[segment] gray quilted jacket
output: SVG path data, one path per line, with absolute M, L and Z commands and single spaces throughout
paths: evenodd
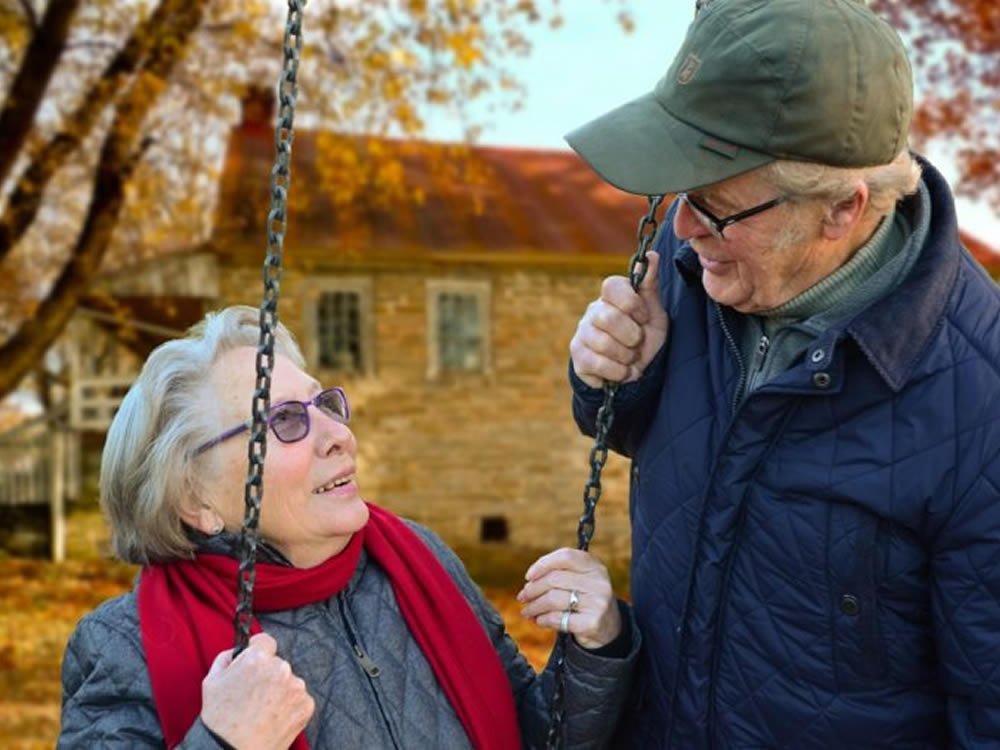
M 305 733 L 313 750 L 356 748 L 470 748 L 470 742 L 459 720 L 403 620 L 389 582 L 382 570 L 362 553 L 358 568 L 344 591 L 320 603 L 259 616 L 263 629 L 277 640 L 279 653 L 306 683 L 317 705 Z M 67 644 L 62 667 L 63 705 L 59 748 L 143 748 L 164 746 L 141 643 L 135 591 L 105 602 L 82 619 Z M 603 658 L 571 644 L 566 659 L 567 748 L 598 748 L 607 745 L 623 707 L 641 640 L 628 611 L 632 639 L 627 658 Z M 552 664 L 538 676 L 506 633 L 500 616 L 469 577 L 461 562 L 431 531 L 411 523 L 456 582 L 484 626 L 504 666 L 515 697 L 524 747 L 543 747 L 547 730 Z M 186 749 L 220 747 L 199 719 L 179 747 Z M 205 551 L 233 553 L 233 540 L 216 538 Z

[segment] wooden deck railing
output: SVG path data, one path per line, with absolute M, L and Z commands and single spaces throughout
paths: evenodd
M 79 438 L 66 427 L 66 408 L 55 413 L 34 418 L 0 434 L 0 505 L 48 505 L 50 509 L 51 557 L 58 562 L 65 558 L 65 506 L 67 498 L 78 498 L 81 480 Z

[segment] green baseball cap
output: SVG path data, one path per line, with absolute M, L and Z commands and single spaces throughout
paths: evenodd
M 686 191 L 725 180 L 780 158 L 844 167 L 874 166 L 891 162 L 906 145 L 913 107 L 912 71 L 903 45 L 897 33 L 860 0 L 713 0 L 698 12 L 671 67 L 652 92 L 619 107 L 566 135 L 567 142 L 604 180 L 627 192 L 649 195 Z

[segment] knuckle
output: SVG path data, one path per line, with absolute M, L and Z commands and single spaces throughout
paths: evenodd
M 617 290 L 623 277 L 614 275 L 613 276 L 609 276 L 604 279 L 601 286 L 601 298 L 603 299 L 612 294 Z
M 593 301 L 589 304 L 585 313 L 579 324 L 583 329 L 593 324 L 595 318 L 603 309 L 606 303 L 601 299 Z
M 586 349 L 582 357 L 584 367 L 588 373 L 600 374 L 603 369 L 602 365 L 607 359 L 590 349 Z
M 270 646 L 271 645 L 276 645 L 276 642 L 272 636 L 265 632 L 260 632 L 251 637 L 250 641 L 251 641 L 257 644 Z

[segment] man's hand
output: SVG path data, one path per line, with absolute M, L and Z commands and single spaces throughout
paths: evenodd
M 605 381 L 626 382 L 637 380 L 665 342 L 669 327 L 669 319 L 661 303 L 658 270 L 660 259 L 657 252 L 648 252 L 649 265 L 638 292 L 633 290 L 629 279 L 623 276 L 610 276 L 603 281 L 600 298 L 589 305 L 570 343 L 570 352 L 574 371 L 581 380 L 591 387 L 600 388 Z

